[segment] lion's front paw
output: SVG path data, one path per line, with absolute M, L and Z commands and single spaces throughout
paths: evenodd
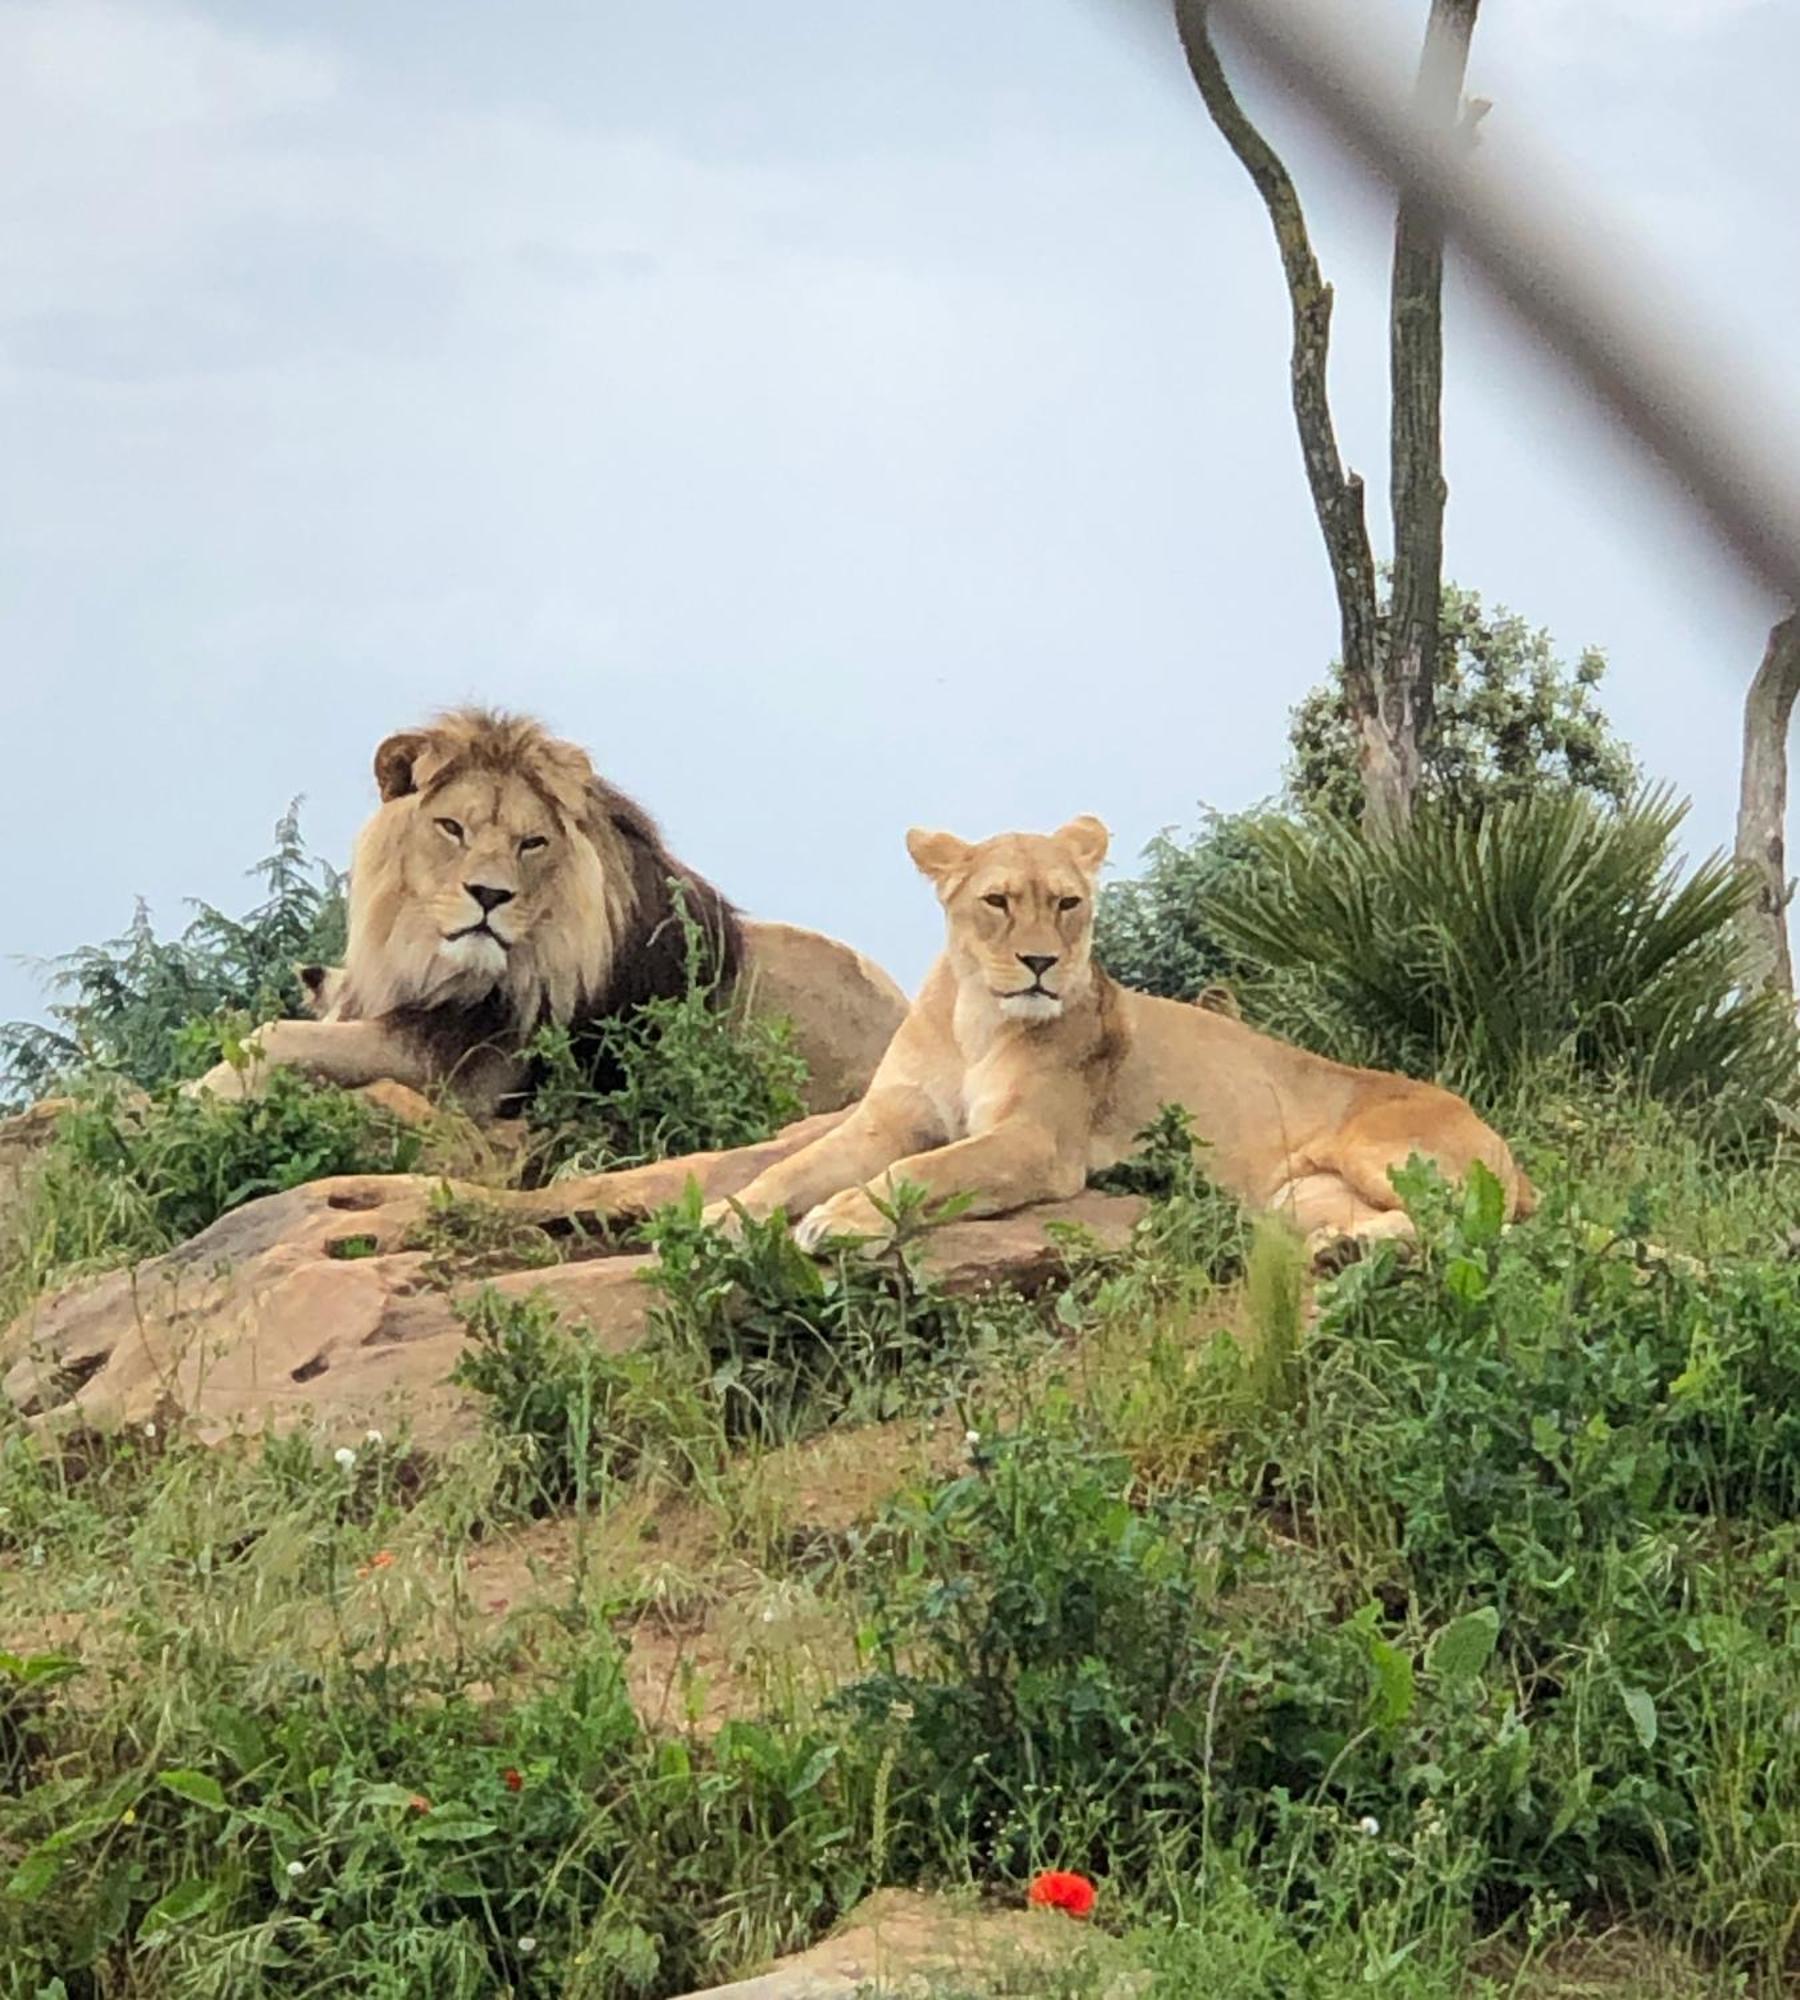
M 890 1234 L 890 1225 L 867 1195 L 858 1188 L 843 1191 L 811 1209 L 794 1228 L 795 1241 L 805 1251 L 814 1252 L 832 1238 L 845 1237 L 880 1239 Z
M 228 1061 L 221 1061 L 200 1077 L 182 1085 L 183 1094 L 192 1097 L 211 1097 L 222 1102 L 240 1102 L 256 1095 L 257 1089 L 249 1064 L 235 1065 Z

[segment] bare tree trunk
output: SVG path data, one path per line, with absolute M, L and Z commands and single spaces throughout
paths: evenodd
M 1421 775 L 1423 750 L 1432 729 L 1438 660 L 1445 501 L 1441 435 L 1443 236 L 1440 226 L 1414 201 L 1402 200 L 1396 222 L 1390 312 L 1391 450 L 1390 496 L 1394 552 L 1388 626 L 1378 704 L 1359 718 L 1364 742 L 1365 824 L 1373 832 L 1395 831 L 1409 822 Z M 1432 0 L 1416 87 L 1419 110 L 1434 123 L 1448 126 L 1456 121 L 1479 0 Z
M 1756 895 L 1743 921 L 1747 978 L 1755 985 L 1794 992 L 1786 914 L 1791 892 L 1785 862 L 1785 819 L 1787 788 L 1787 742 L 1792 711 L 1800 691 L 1800 613 L 1792 613 L 1772 629 L 1761 665 L 1753 679 L 1745 703 L 1740 797 L 1735 844 L 1736 860 L 1756 879 Z
M 1208 0 L 1176 0 L 1177 24 L 1191 73 L 1210 115 L 1262 198 L 1274 228 L 1290 299 L 1293 329 L 1291 374 L 1294 412 L 1313 502 L 1326 547 L 1339 607 L 1345 695 L 1358 743 L 1365 833 L 1386 838 L 1409 822 L 1433 717 L 1437 665 L 1445 488 L 1441 444 L 1443 242 L 1441 232 L 1416 203 L 1403 203 L 1397 219 L 1391 303 L 1391 489 L 1395 552 L 1392 599 L 1384 634 L 1359 477 L 1342 465 L 1328 400 L 1327 371 L 1332 292 L 1321 276 L 1296 191 L 1286 167 L 1242 109 L 1224 73 L 1210 35 Z M 1448 124 L 1456 119 L 1479 0 L 1432 0 L 1417 88 L 1422 110 Z
M 1343 466 L 1329 404 L 1327 372 L 1333 292 L 1321 276 L 1297 193 L 1284 163 L 1242 109 L 1224 73 L 1210 35 L 1206 0 L 1176 0 L 1177 24 L 1191 73 L 1212 119 L 1261 196 L 1273 226 L 1290 299 L 1292 331 L 1290 370 L 1292 402 L 1309 488 L 1328 557 L 1338 602 L 1344 679 L 1354 716 L 1379 715 L 1380 636 L 1374 562 L 1367 532 L 1362 479 Z

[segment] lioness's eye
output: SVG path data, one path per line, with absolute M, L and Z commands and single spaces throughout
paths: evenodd
M 547 846 L 547 837 L 540 835 L 524 836 L 519 842 L 519 850 L 521 854 L 540 850 Z
M 988 906 L 1003 911 L 1008 907 L 1008 897 L 1002 893 L 990 893 L 983 896 L 981 900 Z
M 451 838 L 459 842 L 464 839 L 464 830 L 461 824 L 453 819 L 445 817 L 438 817 L 435 822 L 438 828 Z
M 1058 899 L 1058 909 L 1062 912 L 1068 912 L 1080 906 L 1082 899 L 1077 896 L 1065 896 Z

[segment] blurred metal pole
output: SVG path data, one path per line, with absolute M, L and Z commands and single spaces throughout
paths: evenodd
M 1373 172 L 1426 207 L 1502 301 L 1650 451 L 1682 492 L 1708 514 L 1713 531 L 1786 603 L 1800 603 L 1800 468 L 1786 411 L 1751 406 L 1729 386 L 1740 373 L 1721 344 L 1708 349 L 1681 320 L 1678 301 L 1660 296 L 1623 263 L 1603 227 L 1546 171 L 1500 178 L 1418 120 L 1408 94 L 1388 80 L 1355 25 L 1362 10 L 1307 0 L 1206 0 L 1211 12 Z M 1175 31 L 1165 0 L 1134 0 L 1134 11 L 1161 13 Z

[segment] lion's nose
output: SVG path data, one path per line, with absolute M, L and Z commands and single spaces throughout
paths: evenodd
M 485 914 L 514 899 L 515 892 L 510 889 L 477 883 L 465 883 L 465 890 L 477 903 Z
M 1058 955 L 1032 954 L 1017 954 L 1018 958 L 1031 972 L 1035 980 L 1041 980 L 1043 974 L 1058 962 Z

